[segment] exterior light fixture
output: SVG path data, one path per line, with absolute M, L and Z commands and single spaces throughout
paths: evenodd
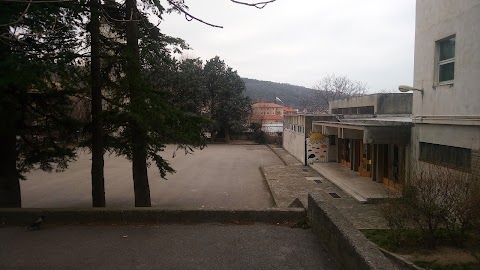
M 422 89 L 420 89 L 405 85 L 400 85 L 398 88 L 400 92 L 401 92 L 418 91 L 422 93 L 423 96 L 424 90 Z

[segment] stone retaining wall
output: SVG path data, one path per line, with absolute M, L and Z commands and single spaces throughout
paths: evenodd
M 46 217 L 45 224 L 146 224 L 169 223 L 190 223 L 213 222 L 252 222 L 275 223 L 294 222 L 305 218 L 306 214 L 305 209 L 299 208 L 280 209 L 276 208 L 244 210 L 235 210 L 227 209 L 223 210 L 215 209 L 169 210 L 170 209 L 147 208 L 117 209 L 101 208 L 95 208 L 91 209 L 0 209 L 0 225 L 26 225 L 31 223 L 37 218 L 42 215 Z
M 329 253 L 339 264 L 341 269 L 357 270 L 391 270 L 399 268 L 384 256 L 382 252 L 371 242 L 349 221 L 330 203 L 325 200 L 318 194 L 309 194 L 308 199 L 308 217 L 312 230 L 324 243 Z

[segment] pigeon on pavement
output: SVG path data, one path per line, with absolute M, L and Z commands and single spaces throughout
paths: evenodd
M 41 225 L 42 225 L 45 218 L 44 216 L 40 216 L 35 222 L 28 227 L 27 226 L 27 230 L 39 230 Z

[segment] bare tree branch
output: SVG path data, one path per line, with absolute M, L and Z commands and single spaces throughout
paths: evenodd
M 251 3 L 247 3 L 242 1 L 230 0 L 232 2 L 238 4 L 250 6 L 255 7 L 259 9 L 263 9 L 267 4 L 277 1 L 275 0 L 265 1 L 261 2 Z
M 317 90 L 312 98 L 309 103 L 308 107 L 313 110 L 327 110 L 329 105 L 328 105 L 330 101 L 365 95 L 367 89 L 367 85 L 361 82 L 352 80 L 345 76 L 336 76 L 335 74 L 331 74 L 321 79 L 313 88 Z
M 188 21 L 196 20 L 197 21 L 212 27 L 221 28 L 223 28 L 223 26 L 213 24 L 206 22 L 205 21 L 194 16 L 189 13 L 182 7 L 178 5 L 173 1 L 171 0 L 167 0 L 168 3 L 173 6 L 176 10 L 185 15 L 185 19 Z M 264 8 L 267 4 L 277 1 L 276 0 L 272 0 L 253 3 L 247 3 L 242 1 L 230 0 L 232 2 L 238 4 L 254 7 L 260 9 Z M 159 4 L 158 0 L 154 0 L 155 4 L 158 8 Z
M 174 1 L 168 0 L 166 1 L 171 5 L 177 10 L 185 15 L 185 19 L 188 21 L 196 20 L 197 21 L 212 27 L 221 28 L 223 28 L 223 26 L 212 24 L 204 21 L 194 16 L 189 13 L 183 8 L 175 3 Z M 159 1 L 155 1 L 157 5 L 157 3 Z
M 8 2 L 25 3 L 35 4 L 38 3 L 54 3 L 67 2 L 71 2 L 74 0 L 1 0 L 4 2 Z
M 28 3 L 28 4 L 25 9 L 16 21 L 14 22 L 9 23 L 5 24 L 1 24 L 0 26 L 7 26 L 19 23 L 23 18 L 26 14 L 31 5 L 31 3 Z

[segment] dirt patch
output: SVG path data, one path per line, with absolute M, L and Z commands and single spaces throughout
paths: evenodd
M 451 264 L 468 263 L 478 263 L 478 260 L 472 255 L 470 251 L 459 248 L 441 246 L 443 247 L 438 247 L 434 250 L 420 250 L 415 252 L 411 254 L 400 254 L 400 256 L 411 262 L 419 261 L 434 262 L 445 265 Z

